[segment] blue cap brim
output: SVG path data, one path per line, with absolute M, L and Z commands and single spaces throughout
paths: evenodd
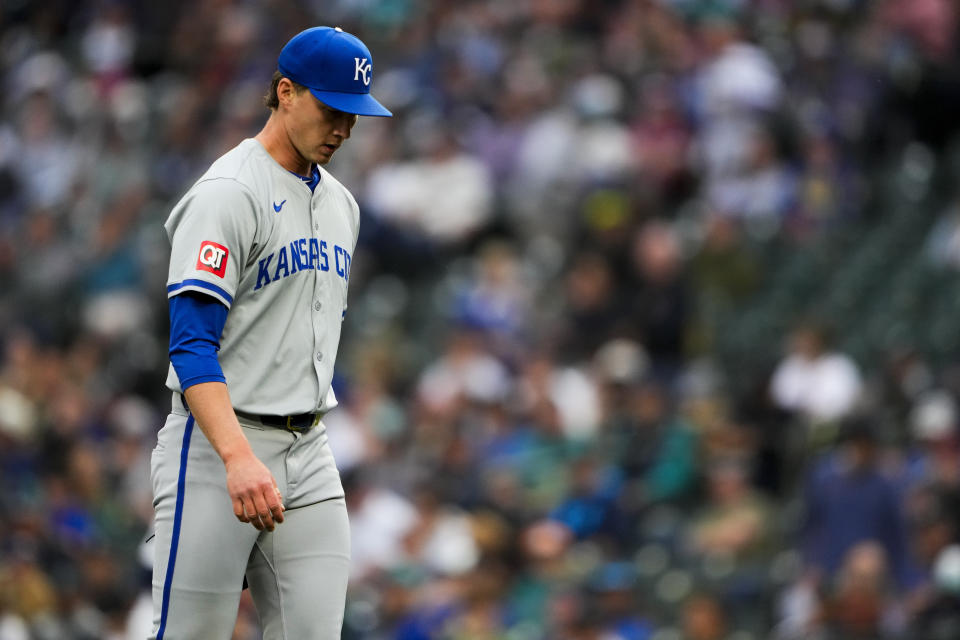
M 370 95 L 366 93 L 349 93 L 318 90 L 310 88 L 311 94 L 329 107 L 348 113 L 365 116 L 374 116 L 391 117 L 393 114 Z

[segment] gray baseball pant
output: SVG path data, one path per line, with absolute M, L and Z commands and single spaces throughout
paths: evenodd
M 156 539 L 153 577 L 154 631 L 151 640 L 229 640 L 234 629 L 244 578 L 248 581 L 262 626 L 264 640 L 332 640 L 340 638 L 348 576 L 350 547 L 348 519 L 341 483 L 322 422 L 304 435 L 240 420 L 256 456 L 271 470 L 282 493 L 285 507 L 284 520 L 273 532 L 257 531 L 252 525 L 237 521 L 226 487 L 225 466 L 187 410 L 179 405 L 179 394 L 174 394 L 175 401 L 152 455 Z

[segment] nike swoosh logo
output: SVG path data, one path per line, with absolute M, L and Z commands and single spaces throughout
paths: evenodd
M 281 210 L 286 201 L 286 199 L 277 204 L 275 202 L 273 205 L 274 210 L 279 213 Z

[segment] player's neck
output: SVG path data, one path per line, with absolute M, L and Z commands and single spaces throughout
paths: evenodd
M 267 121 L 263 128 L 255 137 L 262 145 L 270 156 L 279 164 L 286 169 L 298 175 L 306 176 L 310 174 L 312 169 L 311 162 L 300 154 L 294 146 L 275 113 L 273 113 Z

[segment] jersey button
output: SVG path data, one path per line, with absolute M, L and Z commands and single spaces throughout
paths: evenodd
M 316 311 L 320 311 L 322 306 L 320 302 L 318 301 L 316 301 L 314 305 L 315 312 Z
M 319 230 L 319 225 L 318 223 L 314 223 L 314 228 L 315 230 Z
M 316 358 L 318 362 L 323 360 L 323 353 L 321 352 L 317 352 L 316 357 Z

